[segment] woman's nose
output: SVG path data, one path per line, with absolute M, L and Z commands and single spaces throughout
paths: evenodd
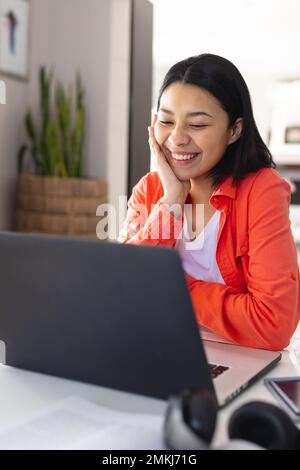
M 173 146 L 176 147 L 177 147 L 188 144 L 190 139 L 189 135 L 182 129 L 178 127 L 175 127 L 171 132 L 168 139 Z

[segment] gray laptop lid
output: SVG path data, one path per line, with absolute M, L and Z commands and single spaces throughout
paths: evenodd
M 204 387 L 214 391 L 205 356 L 179 258 L 175 250 L 153 247 L 141 247 L 98 241 L 88 241 L 2 232 L 0 236 L 0 288 L 1 292 L 0 337 L 6 344 L 6 364 L 21 368 L 163 399 L 188 387 Z

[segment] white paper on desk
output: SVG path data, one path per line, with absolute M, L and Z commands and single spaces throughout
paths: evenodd
M 63 450 L 67 449 L 116 450 L 165 450 L 162 437 L 163 421 L 163 416 L 157 415 L 148 415 L 120 412 L 99 406 L 77 397 L 70 397 L 49 407 L 19 424 L 0 430 L 0 450 Z

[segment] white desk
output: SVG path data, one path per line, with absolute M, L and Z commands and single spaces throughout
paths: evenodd
M 33 412 L 38 412 L 45 407 L 70 396 L 75 395 L 86 399 L 94 403 L 113 409 L 135 413 L 163 414 L 166 407 L 166 402 L 144 397 L 85 384 L 38 374 L 1 365 L 0 370 L 1 395 L 0 406 L 0 427 L 19 422 L 23 418 L 29 417 Z M 277 403 L 263 384 L 261 380 L 243 393 L 223 410 L 219 414 L 218 423 L 213 444 L 218 445 L 224 444 L 227 440 L 227 422 L 233 410 L 245 403 L 254 400 L 260 400 Z M 300 366 L 293 362 L 289 352 L 285 350 L 281 362 L 267 375 L 272 376 L 291 376 L 300 375 Z

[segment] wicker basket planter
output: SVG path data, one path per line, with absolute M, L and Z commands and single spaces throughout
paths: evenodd
M 46 234 L 96 239 L 96 227 L 100 220 L 96 215 L 96 209 L 101 204 L 107 202 L 107 183 L 103 180 L 83 178 L 69 178 L 28 175 L 19 175 L 17 191 L 15 229 L 19 232 L 42 233 Z

